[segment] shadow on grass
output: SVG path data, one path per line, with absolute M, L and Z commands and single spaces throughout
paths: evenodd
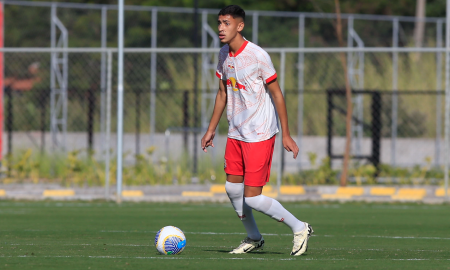
M 259 251 L 255 252 L 251 252 L 247 254 L 256 255 L 275 254 L 283 254 L 285 253 L 277 252 L 270 252 L 262 251 Z M 228 253 L 231 251 L 229 250 L 204 250 L 202 251 L 209 252 L 213 252 L 224 253 Z M 229 254 L 232 255 L 237 255 L 239 256 L 244 254 Z

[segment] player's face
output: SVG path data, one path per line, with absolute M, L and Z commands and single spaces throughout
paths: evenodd
M 218 17 L 218 21 L 219 39 L 220 39 L 222 43 L 228 43 L 235 38 L 237 34 L 242 31 L 244 27 L 244 23 L 241 18 L 234 18 L 230 15 L 221 15 Z

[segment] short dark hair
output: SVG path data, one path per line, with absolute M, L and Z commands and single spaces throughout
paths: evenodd
M 230 5 L 221 9 L 219 13 L 218 12 L 219 17 L 221 15 L 231 15 L 235 20 L 237 17 L 242 18 L 243 21 L 245 21 L 245 12 L 240 6 L 236 5 Z

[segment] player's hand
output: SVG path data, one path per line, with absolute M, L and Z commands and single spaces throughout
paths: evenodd
M 285 149 L 289 152 L 293 152 L 293 157 L 295 160 L 298 154 L 299 150 L 299 149 L 295 141 L 289 136 L 285 136 L 284 138 L 283 136 L 282 142 Z
M 207 153 L 207 152 L 206 148 L 210 146 L 213 147 L 214 147 L 213 140 L 215 136 L 215 131 L 207 131 L 203 137 L 201 141 L 201 146 L 204 152 Z

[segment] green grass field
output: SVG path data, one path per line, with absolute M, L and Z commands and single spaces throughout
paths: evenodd
M 292 236 L 289 228 L 257 212 L 255 217 L 266 240 L 264 251 L 241 255 L 233 255 L 226 253 L 244 238 L 244 229 L 230 205 L 209 203 L 199 204 L 125 203 L 121 205 L 104 202 L 24 202 L 0 201 L 0 269 L 292 269 L 333 269 L 350 268 L 373 269 L 450 269 L 450 205 L 389 204 L 285 203 L 286 208 L 301 219 L 310 222 L 315 231 L 315 236 L 311 237 L 307 254 L 299 257 L 290 256 Z M 173 256 L 158 255 L 153 243 L 156 231 L 167 225 L 177 226 L 185 232 L 188 245 L 182 254 Z

